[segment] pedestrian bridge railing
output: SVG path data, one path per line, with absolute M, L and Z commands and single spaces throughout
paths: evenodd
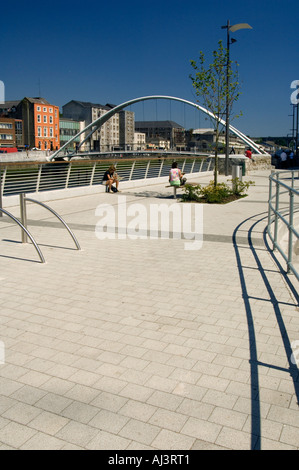
M 269 194 L 268 221 L 267 232 L 273 245 L 273 251 L 278 250 L 285 261 L 287 265 L 287 272 L 293 273 L 299 281 L 299 174 L 298 170 L 292 170 L 288 171 L 274 171 L 269 178 Z
M 176 155 L 171 158 L 157 157 L 121 159 L 109 158 L 98 160 L 79 160 L 48 162 L 1 163 L 0 159 L 1 195 L 6 196 L 17 195 L 21 193 L 37 193 L 62 189 L 70 189 L 82 187 L 101 185 L 104 173 L 112 163 L 115 166 L 118 174 L 123 182 L 142 180 L 148 180 L 168 176 L 173 161 L 177 161 L 181 170 L 187 174 L 198 174 L 213 170 L 214 166 L 214 157 L 206 154 L 201 156 L 191 157 L 181 157 Z

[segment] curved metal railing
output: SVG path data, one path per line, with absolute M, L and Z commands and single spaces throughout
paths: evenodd
M 27 201 L 35 203 L 43 207 L 49 211 L 59 219 L 60 221 L 65 227 L 71 236 L 78 250 L 81 250 L 80 246 L 74 234 L 67 224 L 60 215 L 51 208 L 45 204 L 41 202 L 31 198 L 25 197 L 24 200 Z
M 0 212 L 4 213 L 6 215 L 10 218 L 20 226 L 22 230 L 22 234 L 24 233 L 29 237 L 37 252 L 41 261 L 41 263 L 45 263 L 45 260 L 41 251 L 38 245 L 33 237 L 24 225 L 14 216 L 9 212 L 5 210 L 2 208 L 0 208 Z
M 268 220 L 267 233 L 273 245 L 273 251 L 278 250 L 281 255 L 287 264 L 287 273 L 292 272 L 299 281 L 299 266 L 294 264 L 294 253 L 298 250 L 299 255 L 299 219 L 295 220 L 296 213 L 299 213 L 299 174 L 298 170 L 289 170 L 287 171 L 276 171 L 271 174 L 269 178 L 269 192 L 268 215 Z
M 20 197 L 20 205 L 21 221 L 9 212 L 0 207 L 0 214 L 5 214 L 20 226 L 22 235 L 22 243 L 27 243 L 28 239 L 26 238 L 29 237 L 37 252 L 39 256 L 42 263 L 45 263 L 45 260 L 41 251 L 38 245 L 33 237 L 29 231 L 27 227 L 27 216 L 26 201 L 30 202 L 35 203 L 43 207 L 49 211 L 55 216 L 57 217 L 67 230 L 71 236 L 76 246 L 77 250 L 81 250 L 80 246 L 74 234 L 67 224 L 60 215 L 51 208 L 45 204 L 41 202 L 31 198 L 27 198 L 25 194 L 21 192 Z

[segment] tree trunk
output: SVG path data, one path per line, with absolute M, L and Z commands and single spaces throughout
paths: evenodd
M 216 147 L 215 153 L 215 157 L 214 174 L 214 187 L 216 187 L 218 183 L 218 148 Z
M 215 154 L 215 158 L 214 175 L 214 187 L 216 187 L 218 183 L 218 153 L 219 135 L 219 130 L 217 125 L 216 129 Z

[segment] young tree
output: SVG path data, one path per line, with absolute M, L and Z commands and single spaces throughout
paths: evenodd
M 195 71 L 195 75 L 190 75 L 196 95 L 201 97 L 206 108 L 214 114 L 215 118 L 214 122 L 215 132 L 215 156 L 214 179 L 214 185 L 217 186 L 218 170 L 218 161 L 219 139 L 220 133 L 223 127 L 220 120 L 225 118 L 228 106 L 229 116 L 231 113 L 233 104 L 238 98 L 240 94 L 238 76 L 237 70 L 232 67 L 233 62 L 229 60 L 228 50 L 224 48 L 221 39 L 218 43 L 218 50 L 213 50 L 213 62 L 207 66 L 204 53 L 200 50 L 199 61 L 198 65 L 195 60 L 191 60 L 191 65 Z

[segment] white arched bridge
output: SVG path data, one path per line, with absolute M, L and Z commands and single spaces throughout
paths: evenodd
M 171 100 L 184 103 L 193 107 L 204 113 L 214 120 L 219 120 L 220 123 L 225 126 L 225 121 L 215 115 L 207 109 L 197 104 L 181 98 L 169 96 L 157 95 L 152 96 L 148 96 L 136 98 L 128 101 L 116 106 L 100 117 L 88 125 L 82 130 L 74 136 L 58 150 L 49 157 L 49 161 L 56 159 L 61 151 L 62 151 L 79 136 L 82 134 L 87 134 L 84 139 L 80 144 L 80 146 L 96 131 L 115 114 L 121 111 L 125 108 L 139 102 L 150 100 Z M 255 142 L 253 142 L 250 138 L 234 127 L 230 125 L 229 127 L 230 131 L 242 140 L 246 145 L 250 147 L 258 154 L 262 154 L 264 153 Z

